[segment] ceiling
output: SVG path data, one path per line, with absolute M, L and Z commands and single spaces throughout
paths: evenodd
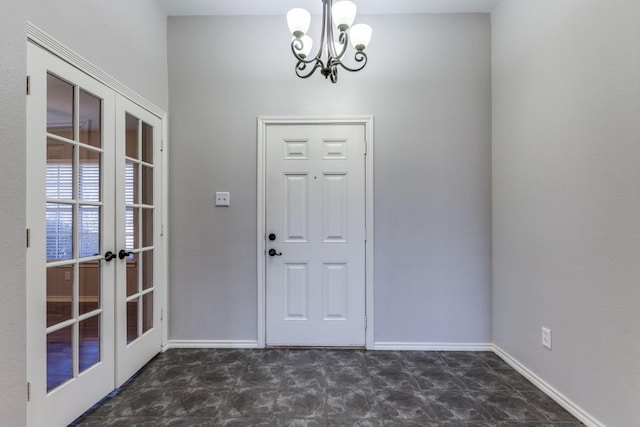
M 166 13 L 171 16 L 190 15 L 284 15 L 290 9 L 294 7 L 302 7 L 314 14 L 321 14 L 322 0 L 157 0 Z M 425 13 L 480 13 L 492 12 L 499 0 L 353 0 L 357 5 L 359 14 L 402 14 Z

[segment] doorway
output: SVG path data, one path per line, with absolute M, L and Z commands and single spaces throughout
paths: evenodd
M 66 425 L 122 383 L 160 351 L 163 331 L 161 317 L 164 274 L 160 267 L 164 249 L 161 232 L 162 192 L 162 119 L 140 107 L 106 85 L 33 43 L 27 43 L 30 92 L 27 97 L 27 363 L 29 396 L 28 425 Z
M 258 244 L 259 346 L 280 346 L 369 347 L 373 344 L 372 315 L 373 196 L 372 117 L 335 119 L 259 118 L 258 158 Z

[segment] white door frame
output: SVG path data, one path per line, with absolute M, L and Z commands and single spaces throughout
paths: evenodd
M 167 349 L 168 337 L 168 277 L 168 249 L 169 245 L 167 228 L 168 220 L 168 151 L 167 147 L 168 135 L 168 117 L 166 112 L 102 70 L 30 22 L 26 22 L 27 40 L 37 45 L 56 56 L 128 99 L 150 112 L 161 120 L 162 156 L 160 165 L 162 169 L 162 196 L 163 204 L 161 208 L 161 235 L 165 249 L 159 262 L 162 266 L 162 276 L 160 284 L 161 294 L 158 300 L 162 305 L 162 339 L 163 351 Z
M 373 307 L 373 249 L 374 243 L 373 222 L 373 175 L 374 162 L 373 115 L 361 116 L 317 117 L 296 117 L 292 116 L 282 117 L 258 117 L 257 154 L 257 318 L 257 348 L 266 348 L 266 264 L 265 260 L 266 250 L 266 146 L 267 130 L 268 126 L 293 125 L 363 125 L 365 129 L 366 148 L 365 165 L 365 220 L 366 232 L 365 255 L 365 300 L 366 326 L 365 341 L 367 349 L 373 349 L 374 339 L 373 322 L 374 318 Z

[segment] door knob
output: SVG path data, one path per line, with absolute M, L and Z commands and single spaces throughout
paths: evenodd
M 129 252 L 123 249 L 121 249 L 118 254 L 119 259 L 121 259 L 121 260 L 133 254 L 133 252 Z M 114 256 L 115 258 L 115 255 Z
M 269 255 L 273 257 L 274 256 L 281 256 L 282 254 L 281 252 L 277 252 L 276 250 L 272 248 L 268 252 Z
M 109 262 L 115 258 L 116 256 L 117 255 L 110 251 L 107 251 L 104 256 L 104 260 L 108 262 Z
M 276 235 L 274 233 L 270 233 L 268 236 L 268 239 L 271 241 L 275 241 L 276 239 Z

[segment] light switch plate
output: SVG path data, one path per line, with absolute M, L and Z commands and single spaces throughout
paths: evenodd
M 542 327 L 542 346 L 550 350 L 552 349 L 552 333 L 550 329 L 545 327 Z
M 215 195 L 215 206 L 221 206 L 226 207 L 230 206 L 230 193 L 228 192 L 216 192 Z

